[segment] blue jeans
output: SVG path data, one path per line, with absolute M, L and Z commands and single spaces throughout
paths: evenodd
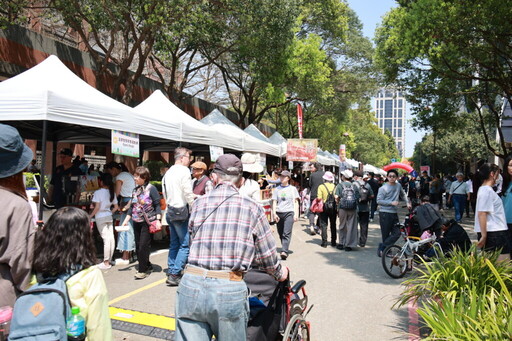
M 189 340 L 197 341 L 210 340 L 214 334 L 219 341 L 245 341 L 249 313 L 248 290 L 244 281 L 232 281 L 225 279 L 208 278 L 187 273 L 183 276 L 177 289 L 175 315 L 176 319 L 176 341 Z
M 167 213 L 166 218 L 169 225 L 170 233 L 170 245 L 168 257 L 168 274 L 176 275 L 180 275 L 186 264 L 188 259 L 189 249 L 189 243 L 188 220 L 182 221 L 170 221 L 169 217 L 169 213 Z
M 455 220 L 458 222 L 462 219 L 466 203 L 466 195 L 461 195 L 455 194 L 453 195 L 452 196 L 452 202 L 454 207 L 455 213 Z

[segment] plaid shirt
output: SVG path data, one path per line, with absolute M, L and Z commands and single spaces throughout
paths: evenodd
M 281 265 L 276 252 L 276 244 L 262 207 L 250 198 L 240 195 L 235 187 L 230 184 L 218 184 L 214 190 L 196 200 L 193 204 L 189 224 L 191 243 L 188 260 L 189 264 L 210 270 L 225 270 L 246 272 L 250 267 L 259 268 L 279 279 L 282 274 Z M 214 210 L 216 211 L 205 219 Z

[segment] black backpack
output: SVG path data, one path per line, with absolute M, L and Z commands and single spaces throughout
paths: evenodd
M 329 214 L 336 212 L 336 203 L 334 195 L 334 188 L 332 192 L 330 192 L 325 184 L 322 185 L 327 189 L 328 195 L 326 200 L 323 204 L 323 211 Z
M 366 203 L 368 200 L 369 194 L 369 190 L 366 186 L 366 184 L 364 184 L 360 186 L 360 200 L 359 198 L 360 203 Z

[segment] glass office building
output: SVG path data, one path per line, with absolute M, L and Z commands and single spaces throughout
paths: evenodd
M 406 102 L 402 92 L 400 91 L 388 89 L 381 89 L 375 98 L 374 109 L 378 125 L 383 131 L 388 130 L 393 137 L 401 158 L 405 156 L 405 114 Z

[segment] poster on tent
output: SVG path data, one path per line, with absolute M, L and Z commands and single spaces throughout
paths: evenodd
M 317 139 L 288 139 L 286 161 L 307 162 L 316 162 L 317 159 L 318 141 Z
M 111 149 L 112 154 L 122 155 L 125 156 L 139 158 L 140 154 L 139 135 L 137 134 L 121 131 L 116 130 L 112 130 Z
M 262 153 L 259 153 L 259 162 L 264 168 L 265 170 L 266 166 L 266 154 Z
M 222 147 L 214 146 L 209 146 L 211 163 L 212 162 L 216 162 L 219 157 L 224 154 L 223 148 Z

